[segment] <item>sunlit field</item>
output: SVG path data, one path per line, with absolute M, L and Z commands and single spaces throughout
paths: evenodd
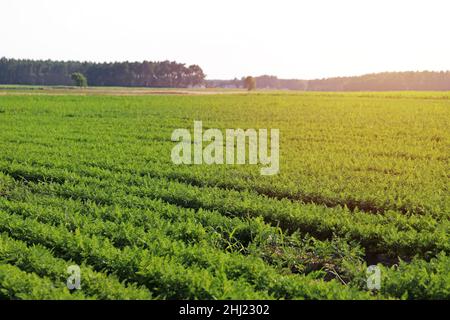
M 449 92 L 322 93 L 318 92 L 260 91 L 251 94 L 236 90 L 184 90 L 103 88 L 85 89 L 3 86 L 0 95 L 0 298 L 28 299 L 321 299 L 450 299 L 450 153 L 450 96 Z M 261 176 L 259 165 L 174 165 L 171 160 L 171 134 L 177 127 L 192 130 L 194 120 L 202 120 L 204 128 L 278 128 L 280 132 L 280 158 L 279 175 Z M 81 290 L 69 290 L 66 285 L 67 266 L 80 265 L 82 279 Z M 368 265 L 379 265 L 382 283 L 378 289 L 367 288 Z

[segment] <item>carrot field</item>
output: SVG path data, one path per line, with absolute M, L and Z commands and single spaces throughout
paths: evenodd
M 450 299 L 450 97 L 446 92 L 325 93 L 259 92 L 255 93 L 195 92 L 132 94 L 108 92 L 49 92 L 11 90 L 0 96 L 0 298 L 11 299 Z M 178 128 L 192 129 L 195 120 L 202 120 L 204 128 L 278 128 L 280 133 L 280 173 L 270 176 L 260 175 L 260 165 L 174 165 L 171 160 L 171 133 Z M 80 266 L 81 288 L 72 290 L 67 287 L 67 268 L 72 265 Z M 367 267 L 377 264 L 381 277 L 380 287 L 374 290 L 367 287 Z

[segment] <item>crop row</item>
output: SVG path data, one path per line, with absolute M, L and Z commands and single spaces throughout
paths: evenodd
M 41 277 L 46 277 L 52 280 L 55 284 L 59 283 L 65 285 L 68 276 L 67 267 L 76 264 L 72 261 L 54 257 L 52 253 L 44 247 L 39 245 L 27 246 L 25 242 L 13 239 L 4 234 L 0 234 L 0 263 L 8 263 L 14 265 L 24 271 L 34 273 Z M 125 285 L 113 276 L 108 276 L 104 273 L 96 272 L 90 267 L 85 265 L 80 265 L 80 274 L 82 277 L 82 292 L 90 297 L 98 299 L 149 299 L 151 296 L 148 290 L 131 285 Z
M 395 210 L 409 214 L 416 214 L 431 215 L 438 218 L 450 209 L 448 198 L 436 192 L 436 186 L 440 181 L 440 190 L 445 187 L 445 167 L 441 164 L 435 166 L 433 174 L 427 173 L 428 177 L 419 177 L 423 181 L 433 175 L 435 186 L 432 188 L 417 190 L 416 181 L 416 175 L 424 170 L 416 167 L 414 171 L 398 176 L 394 169 L 386 169 L 384 162 L 376 165 L 371 161 L 366 164 L 366 168 L 353 168 L 353 179 L 342 177 L 334 177 L 332 181 L 327 182 L 332 189 L 344 184 L 349 185 L 355 184 L 362 174 L 366 180 L 375 183 L 380 173 L 391 174 L 392 184 L 367 194 L 362 187 L 353 186 L 351 192 L 322 191 L 318 192 L 315 185 L 316 177 L 306 172 L 302 173 L 302 184 L 292 181 L 294 168 L 283 168 L 291 174 L 263 180 L 259 179 L 256 169 L 252 171 L 247 165 L 241 168 L 233 167 L 227 171 L 207 166 L 191 166 L 187 167 L 173 166 L 162 154 L 170 155 L 170 143 L 158 143 L 146 147 L 149 154 L 136 160 L 127 158 L 125 154 L 117 152 L 118 145 L 113 144 L 103 147 L 102 158 L 92 158 L 92 154 L 99 156 L 98 145 L 86 146 L 70 145 L 71 151 L 65 149 L 70 147 L 60 146 L 56 149 L 52 149 L 45 145 L 39 147 L 34 143 L 27 143 L 21 148 L 27 148 L 25 153 L 17 152 L 17 141 L 9 143 L 3 143 L 3 159 L 10 161 L 30 161 L 36 165 L 51 166 L 55 168 L 64 168 L 71 170 L 87 165 L 91 167 L 96 166 L 116 172 L 131 173 L 131 174 L 174 179 L 182 182 L 200 186 L 215 186 L 240 191 L 251 190 L 260 194 L 279 199 L 286 198 L 291 200 L 314 203 L 331 207 L 338 206 L 346 206 L 351 209 L 380 213 L 390 210 Z M 402 195 L 396 196 L 386 194 L 385 188 L 393 189 L 394 184 L 402 185 Z M 135 146 L 131 139 L 126 146 L 129 153 Z M 114 162 L 108 156 L 110 148 L 115 156 Z M 68 153 L 72 156 L 64 160 Z M 45 150 L 45 158 L 41 156 Z M 389 158 L 382 161 L 388 162 Z M 435 178 L 441 176 L 440 180 Z
M 38 192 L 56 194 L 67 197 L 76 197 L 80 199 L 88 199 L 101 203 L 111 204 L 118 203 L 135 205 L 140 198 L 160 198 L 170 203 L 196 209 L 202 208 L 210 210 L 216 210 L 226 215 L 256 217 L 263 217 L 265 221 L 278 225 L 285 230 L 292 231 L 299 230 L 305 233 L 309 233 L 321 239 L 331 238 L 333 234 L 349 237 L 360 242 L 368 253 L 376 252 L 408 257 L 418 254 L 424 256 L 433 255 L 442 250 L 448 252 L 449 248 L 448 234 L 450 223 L 446 220 L 437 221 L 429 216 L 406 216 L 393 211 L 380 215 L 354 211 L 344 208 L 329 208 L 322 206 L 294 203 L 288 200 L 275 200 L 249 192 L 239 192 L 217 188 L 200 188 L 168 180 L 119 174 L 96 170 L 98 177 L 84 177 L 62 170 L 29 167 L 18 164 L 2 164 L 0 170 L 16 178 L 23 178 L 37 184 L 28 183 Z M 46 180 L 50 183 L 38 183 Z
M 136 247 L 117 248 L 107 239 L 99 237 L 86 235 L 78 231 L 71 233 L 63 226 L 50 226 L 29 218 L 23 219 L 0 210 L 0 230 L 8 233 L 15 238 L 31 243 L 37 243 L 53 249 L 63 258 L 69 258 L 78 263 L 85 262 L 98 270 L 103 270 L 116 274 L 120 279 L 132 281 L 146 286 L 156 296 L 168 298 L 202 298 L 206 299 L 239 297 L 254 298 L 274 297 L 279 298 L 293 298 L 358 297 L 367 296 L 362 292 L 343 286 L 335 281 L 325 282 L 301 275 L 283 276 L 256 259 L 247 259 L 234 255 L 232 259 L 217 252 L 207 256 L 197 252 L 197 259 L 206 259 L 218 266 L 214 271 L 214 276 L 210 271 L 194 266 L 186 267 L 178 262 L 177 255 L 171 256 L 156 256 L 147 250 Z M 260 282 L 251 285 L 244 279 L 248 277 L 255 278 L 255 274 Z M 227 274 L 231 275 L 234 269 L 236 280 L 229 279 Z M 191 253 L 189 257 L 193 257 L 196 253 Z M 235 265 L 226 265 L 233 261 Z M 245 266 L 249 272 L 245 272 Z
M 144 248 L 154 254 L 165 256 L 169 255 L 184 265 L 206 267 L 210 270 L 224 269 L 216 263 L 221 260 L 226 267 L 225 273 L 227 277 L 235 275 L 242 275 L 255 285 L 261 282 L 267 275 L 251 275 L 253 266 L 258 270 L 265 269 L 257 261 L 247 258 L 249 264 L 235 263 L 240 259 L 234 259 L 229 255 L 225 255 L 201 246 L 201 242 L 187 247 L 178 242 L 171 240 L 164 235 L 164 230 L 151 230 L 151 235 L 145 233 L 138 227 L 124 223 L 116 225 L 93 219 L 99 213 L 85 212 L 83 216 L 71 217 L 69 225 L 65 214 L 49 208 L 36 206 L 31 203 L 24 204 L 3 202 L 3 209 L 9 208 L 13 213 L 25 216 L 36 217 L 39 221 L 65 226 L 70 229 L 74 229 L 77 233 L 85 235 L 94 235 L 101 238 L 105 237 L 115 243 L 119 242 L 121 247 L 128 245 Z M 415 260 L 410 264 L 400 263 L 400 267 L 383 268 L 383 285 L 381 293 L 384 296 L 411 298 L 429 298 L 445 296 L 448 289 L 448 282 L 445 276 L 448 272 L 444 264 L 449 261 L 444 255 L 440 255 L 437 260 L 433 258 L 429 265 L 431 266 L 428 271 L 424 271 L 424 266 L 428 266 L 428 263 L 422 260 Z M 411 276 L 419 273 L 421 279 L 420 286 L 415 285 L 416 278 Z M 157 247 L 150 248 L 151 241 L 157 242 Z M 364 268 L 361 264 L 356 272 L 361 273 Z M 408 288 L 409 290 L 403 291 L 398 288 Z M 440 265 L 442 270 L 435 267 L 436 264 Z M 358 282 L 357 278 L 351 284 L 353 285 Z M 277 250 L 284 250 L 283 246 Z M 352 268 L 358 268 L 354 264 Z M 433 290 L 427 290 L 433 286 Z M 127 229 L 127 233 L 122 232 Z M 349 263 L 344 260 L 344 264 Z M 236 273 L 236 269 L 241 271 Z M 413 287 L 417 288 L 411 291 Z
M 55 287 L 54 282 L 47 278 L 42 278 L 33 273 L 28 273 L 21 270 L 17 267 L 7 264 L 0 264 L 0 298 L 7 299 L 42 300 L 40 299 L 59 300 L 85 299 L 89 297 L 85 297 L 80 291 L 72 295 L 66 287 Z
M 180 246 L 184 249 L 184 243 L 200 248 L 206 241 L 206 248 L 202 249 L 202 254 L 215 248 L 229 252 L 233 251 L 260 256 L 277 265 L 287 266 L 290 257 L 295 259 L 289 268 L 297 272 L 305 272 L 317 270 L 324 267 L 333 268 L 333 272 L 345 273 L 345 270 L 339 270 L 343 260 L 350 260 L 356 263 L 361 261 L 361 250 L 354 244 L 347 244 L 346 239 L 327 241 L 321 241 L 301 238 L 297 235 L 288 236 L 281 233 L 279 229 L 268 226 L 258 219 L 243 221 L 236 218 L 230 219 L 222 216 L 216 212 L 209 212 L 188 210 L 155 200 L 149 200 L 145 209 L 131 209 L 118 206 L 99 206 L 94 203 L 82 203 L 72 200 L 39 195 L 27 194 L 27 201 L 23 203 L 4 199 L 0 201 L 0 209 L 27 217 L 34 217 L 39 221 L 53 225 L 64 225 L 69 231 L 84 230 L 83 233 L 106 237 L 119 247 L 130 245 L 146 248 L 155 241 L 159 243 L 158 251 L 167 250 L 164 254 L 175 254 L 171 251 Z M 167 249 L 163 245 L 165 238 L 170 245 Z M 202 260 L 201 265 L 205 264 L 207 260 Z

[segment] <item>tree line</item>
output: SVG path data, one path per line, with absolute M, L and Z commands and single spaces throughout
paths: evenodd
M 0 58 L 0 84 L 52 85 L 73 85 L 73 80 L 72 75 L 78 73 L 84 75 L 91 86 L 125 86 L 148 87 L 189 87 L 202 85 L 204 81 L 205 75 L 202 69 L 197 65 L 186 66 L 185 64 L 172 61 L 150 62 L 152 61 L 134 62 L 122 62 L 104 63 L 68 61 L 36 60 Z
M 426 91 L 430 90 L 445 91 L 450 90 L 450 72 L 436 72 L 425 71 L 421 72 L 389 72 L 374 74 L 370 74 L 357 77 L 345 77 L 308 81 L 307 89 L 317 91 L 390 91 L 413 90 L 421 90 Z
M 280 79 L 275 76 L 266 75 L 254 77 L 256 87 L 260 89 L 270 89 L 312 91 L 390 91 L 413 90 L 423 90 L 450 91 L 450 72 L 436 72 L 424 71 L 422 72 L 389 72 L 350 77 L 340 77 L 312 80 L 286 79 Z M 235 88 L 247 88 L 246 80 L 247 78 L 227 80 L 206 80 L 206 87 L 212 87 Z

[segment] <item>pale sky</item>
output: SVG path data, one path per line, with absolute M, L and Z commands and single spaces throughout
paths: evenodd
M 0 0 L 0 57 L 42 59 L 108 61 L 172 60 L 189 64 L 200 64 L 209 79 L 225 79 L 250 75 L 270 74 L 283 78 L 295 78 L 306 79 L 361 74 L 386 71 L 427 70 L 450 70 L 450 0 L 376 0 L 371 1 L 357 0 L 275 0 L 154 0 L 76 0 Z

